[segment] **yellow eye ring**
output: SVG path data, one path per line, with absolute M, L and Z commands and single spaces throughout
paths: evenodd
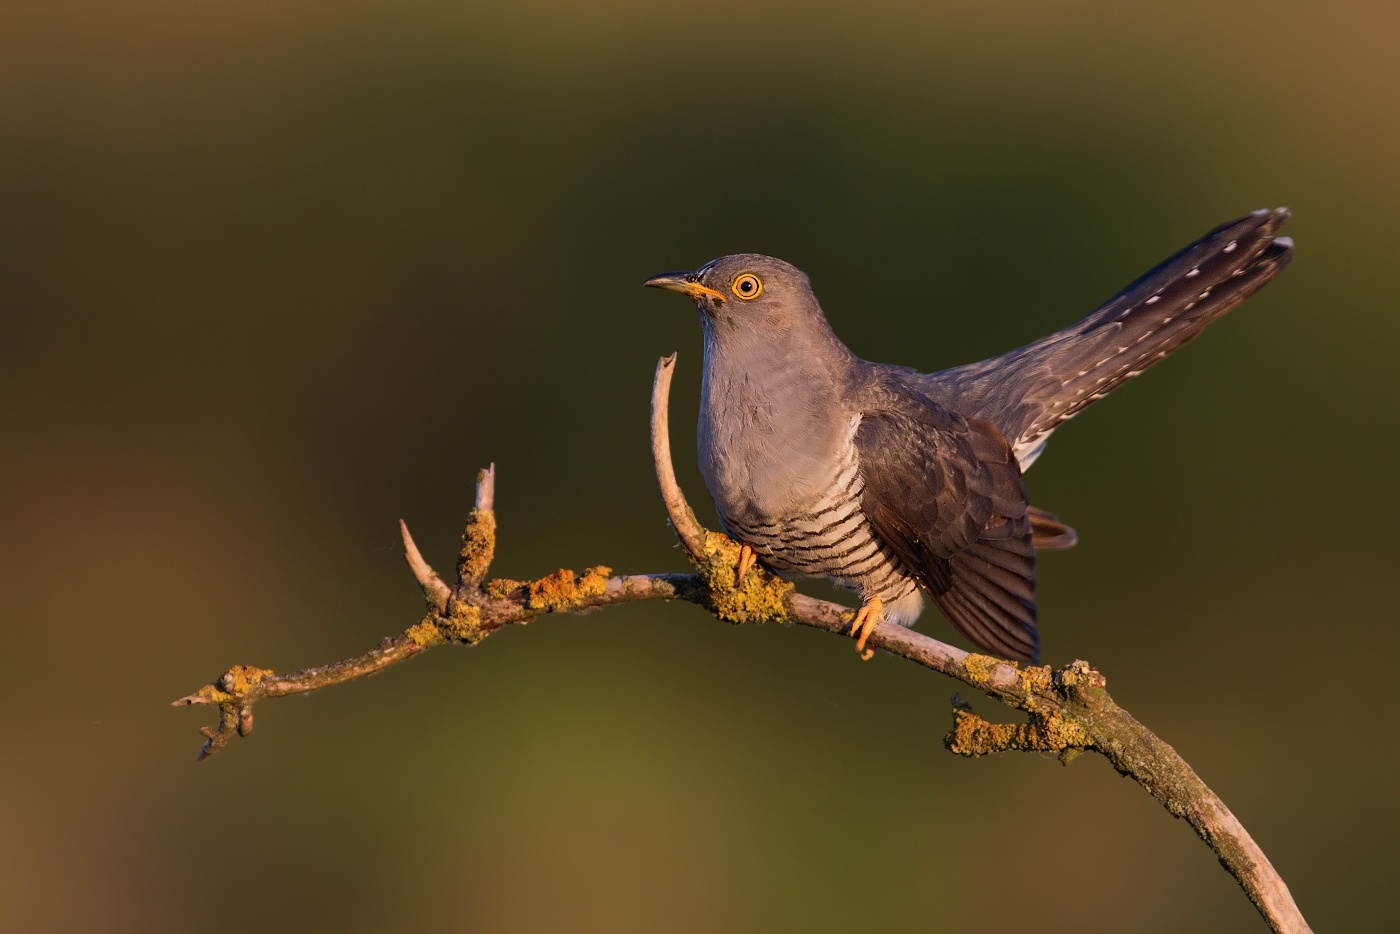
M 731 286 L 731 291 L 741 299 L 750 300 L 759 296 L 763 291 L 763 283 L 756 275 L 745 273 L 736 278 Z

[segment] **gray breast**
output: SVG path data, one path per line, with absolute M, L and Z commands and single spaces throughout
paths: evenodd
M 860 507 L 865 488 L 855 444 L 860 415 L 848 401 L 849 388 L 836 365 L 814 370 L 801 364 L 814 358 L 811 353 L 781 353 L 766 361 L 734 360 L 707 328 L 706 367 L 703 379 L 698 439 L 701 471 L 727 533 L 752 547 L 764 565 L 786 576 L 828 577 L 844 587 L 891 602 L 918 592 L 914 577 L 904 571 L 892 551 L 877 538 Z M 903 615 L 912 621 L 916 607 Z
M 773 497 L 783 508 L 768 507 L 732 488 L 715 497 L 723 524 L 731 535 L 750 545 L 765 565 L 786 576 L 829 577 L 840 586 L 893 603 L 917 591 L 915 579 L 906 572 L 892 551 L 876 537 L 861 508 L 864 485 L 853 441 L 855 421 L 836 456 L 827 460 L 823 471 L 808 474 L 786 489 L 794 495 L 786 498 Z

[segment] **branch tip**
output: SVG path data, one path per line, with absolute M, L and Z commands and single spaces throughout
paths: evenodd
M 704 558 L 704 531 L 680 489 L 674 473 L 669 441 L 669 423 L 668 404 L 670 387 L 677 356 L 675 352 L 659 360 L 654 381 L 651 412 L 651 435 L 654 464 L 663 503 L 673 528 L 692 561 L 698 563 Z
M 401 519 L 399 523 L 405 550 L 405 559 L 424 594 L 425 599 L 430 609 L 440 614 L 445 610 L 451 591 L 430 565 L 426 562 L 413 539 L 405 521 Z
M 475 508 L 481 511 L 490 512 L 494 510 L 495 474 L 495 466 L 494 462 L 478 473 L 476 492 Z

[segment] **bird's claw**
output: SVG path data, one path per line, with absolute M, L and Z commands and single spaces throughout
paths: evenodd
M 748 571 L 753 567 L 757 560 L 756 554 L 748 544 L 741 544 L 735 582 L 736 586 L 740 585 Z
M 874 596 L 864 603 L 855 615 L 852 624 L 851 635 L 857 639 L 856 650 L 862 659 L 868 661 L 874 656 L 874 650 L 866 648 L 866 643 L 870 635 L 882 620 L 883 616 L 883 608 L 882 601 L 878 596 Z

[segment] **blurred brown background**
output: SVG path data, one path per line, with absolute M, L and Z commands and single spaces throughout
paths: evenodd
M 7 662 L 0 684 L 0 913 L 12 931 L 185 931 L 228 923 L 268 930 L 568 931 L 853 930 L 1236 931 L 1262 928 L 1243 895 L 1186 828 L 1097 758 L 956 760 L 940 748 L 955 684 L 887 656 L 859 665 L 848 641 L 796 629 L 721 626 L 691 606 L 645 605 L 510 630 L 474 650 L 441 650 L 370 681 L 259 707 L 257 734 L 196 766 L 203 713 L 166 706 L 236 662 L 288 670 L 355 653 L 414 621 L 421 605 L 395 534 L 404 516 L 432 561 L 448 566 L 479 465 L 499 464 L 500 575 L 523 577 L 600 562 L 631 572 L 682 569 L 653 488 L 644 424 L 655 358 L 680 350 L 674 417 L 682 480 L 706 514 L 691 441 L 700 358 L 698 327 L 685 301 L 639 288 L 643 277 L 739 250 L 775 253 L 808 270 L 839 333 L 863 356 L 935 368 L 988 356 L 1064 326 L 1195 235 L 1250 208 L 1290 204 L 1299 259 L 1281 279 L 1172 360 L 1062 431 L 1029 478 L 1034 499 L 1079 527 L 1081 547 L 1042 562 L 1042 622 L 1048 662 L 1084 657 L 1105 669 L 1117 699 L 1177 747 L 1256 835 L 1318 930 L 1395 930 L 1394 666 L 1396 258 L 1400 11 L 1383 2 L 1303 3 L 775 3 L 151 2 L 8 1 L 0 12 L 0 602 Z M 954 638 L 931 610 L 921 629 Z

